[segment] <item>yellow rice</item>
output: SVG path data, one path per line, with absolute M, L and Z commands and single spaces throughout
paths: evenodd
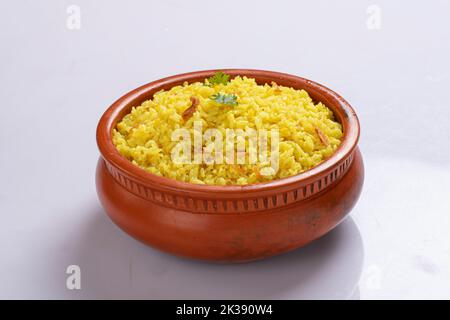
M 339 145 L 343 134 L 341 124 L 335 121 L 332 111 L 320 102 L 315 105 L 306 91 L 270 84 L 258 85 L 253 78 L 236 77 L 227 84 L 208 86 L 201 82 L 176 86 L 167 91 L 159 91 L 152 98 L 133 108 L 117 125 L 113 132 L 113 141 L 120 153 L 134 164 L 153 174 L 191 183 L 218 185 L 239 185 L 252 184 L 292 176 L 314 167 L 332 155 Z M 255 164 L 175 164 L 171 158 L 171 151 L 177 142 L 170 139 L 174 129 L 187 128 L 193 135 L 193 123 L 200 120 L 203 124 L 203 131 L 209 128 L 218 128 L 225 138 L 225 129 L 267 129 L 278 128 L 280 140 L 279 147 L 279 170 L 271 176 L 263 176 L 257 172 L 263 164 L 259 163 Z M 220 105 L 210 98 L 214 93 L 236 94 L 238 103 L 235 107 Z M 191 118 L 183 120 L 182 113 L 191 106 L 191 96 L 197 97 L 200 102 Z M 326 144 L 321 138 L 318 131 L 326 137 Z

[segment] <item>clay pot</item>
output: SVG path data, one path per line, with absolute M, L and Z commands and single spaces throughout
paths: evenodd
M 360 195 L 364 178 L 363 162 L 357 146 L 359 135 L 359 123 L 355 112 L 345 100 L 333 91 L 315 82 L 291 75 L 276 72 L 241 69 L 221 70 L 233 76 L 238 75 L 255 78 L 259 84 L 274 81 L 281 85 L 306 90 L 315 101 L 321 101 L 333 111 L 338 121 L 343 125 L 344 135 L 343 141 L 337 151 L 328 159 L 319 165 L 298 175 L 265 183 L 243 186 L 216 186 L 192 184 L 153 175 L 132 164 L 118 152 L 112 142 L 111 133 L 117 122 L 135 106 L 152 97 L 155 92 L 187 82 L 203 81 L 217 70 L 195 72 L 173 76 L 149 83 L 128 93 L 115 102 L 101 117 L 97 130 L 97 141 L 101 156 L 98 162 L 96 177 L 97 192 L 102 205 L 112 220 L 130 235 L 153 247 L 178 255 L 211 261 L 238 262 L 261 259 L 298 248 L 324 235 L 338 225 L 350 211 Z

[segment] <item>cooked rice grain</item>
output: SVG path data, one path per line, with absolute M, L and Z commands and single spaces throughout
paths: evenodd
M 314 167 L 332 155 L 341 142 L 343 134 L 341 124 L 335 121 L 332 111 L 321 103 L 314 104 L 306 91 L 273 84 L 258 85 L 253 78 L 242 77 L 238 76 L 225 85 L 208 86 L 200 82 L 176 86 L 167 91 L 159 91 L 152 98 L 133 108 L 117 125 L 113 132 L 113 141 L 119 152 L 134 164 L 153 174 L 192 183 L 217 185 L 252 184 L 292 176 Z M 209 128 L 217 128 L 226 136 L 225 129 L 242 129 L 251 128 L 256 130 L 278 128 L 280 137 L 279 152 L 279 169 L 274 175 L 266 176 L 260 174 L 260 168 L 263 173 L 268 163 L 246 164 L 242 165 L 232 164 L 175 164 L 171 158 L 171 151 L 177 142 L 171 141 L 171 134 L 175 129 L 187 128 L 193 136 L 193 121 L 203 121 L 203 132 Z M 229 106 L 219 105 L 209 98 L 216 93 L 237 94 L 238 106 Z M 187 119 L 183 119 L 183 114 L 191 105 L 191 97 L 196 97 L 199 101 L 194 113 Z

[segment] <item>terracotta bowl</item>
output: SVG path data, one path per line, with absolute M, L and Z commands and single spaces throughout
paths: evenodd
M 101 156 L 98 162 L 96 176 L 97 192 L 102 205 L 112 220 L 128 234 L 153 247 L 178 255 L 204 260 L 228 262 L 241 262 L 265 258 L 301 247 L 322 236 L 338 225 L 350 211 L 359 197 L 364 179 L 363 163 L 357 144 L 359 137 L 359 124 L 356 114 L 349 104 L 335 92 L 315 82 L 292 75 L 267 71 L 240 69 L 221 70 L 233 76 L 238 75 L 252 77 L 260 84 L 274 81 L 281 85 L 306 90 L 315 101 L 321 101 L 330 108 L 343 126 L 344 138 L 338 150 L 328 159 L 319 165 L 298 175 L 265 183 L 242 186 L 215 186 L 192 184 L 157 176 L 147 172 L 134 165 L 118 152 L 112 142 L 112 130 L 120 119 L 129 112 L 132 106 L 140 105 L 144 100 L 150 99 L 155 92 L 187 82 L 202 81 L 218 70 L 210 70 L 177 75 L 146 84 L 128 93 L 112 104 L 99 121 L 97 132 L 97 141 Z

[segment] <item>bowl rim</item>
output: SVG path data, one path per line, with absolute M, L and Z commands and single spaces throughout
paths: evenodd
M 205 194 L 211 193 L 216 194 L 236 194 L 271 191 L 280 188 L 285 188 L 296 185 L 308 184 L 333 169 L 342 161 L 351 156 L 357 146 L 360 134 L 360 127 L 358 118 L 354 110 L 346 100 L 338 94 L 325 86 L 311 80 L 290 74 L 272 71 L 253 69 L 212 69 L 178 74 L 153 81 L 128 92 L 117 100 L 104 112 L 99 121 L 96 132 L 97 144 L 102 158 L 131 177 L 144 184 L 161 187 L 174 191 L 191 192 Z M 311 96 L 311 90 L 316 95 L 322 95 L 328 101 L 325 105 L 330 108 L 343 126 L 344 135 L 341 144 L 329 158 L 314 167 L 296 175 L 260 183 L 243 185 L 212 185 L 191 183 L 153 174 L 137 166 L 120 154 L 112 141 L 112 131 L 115 126 L 132 107 L 137 105 L 136 100 L 142 102 L 151 98 L 155 92 L 181 84 L 186 81 L 192 83 L 209 77 L 219 70 L 232 76 L 243 76 L 287 83 L 298 84 L 297 90 L 302 86 L 307 86 L 306 90 Z

